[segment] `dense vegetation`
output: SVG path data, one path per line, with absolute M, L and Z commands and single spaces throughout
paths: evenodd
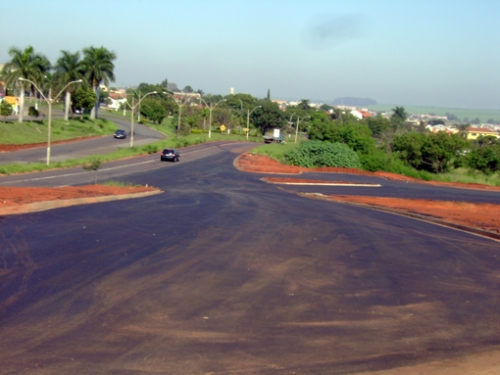
M 360 167 L 370 171 L 383 170 L 427 179 L 439 178 L 453 172 L 466 170 L 477 179 L 478 172 L 486 178 L 500 175 L 500 143 L 496 137 L 481 138 L 473 142 L 466 140 L 464 130 L 470 123 L 461 123 L 457 116 L 447 112 L 448 120 L 456 120 L 457 134 L 427 132 L 424 121 L 415 127 L 407 121 L 408 115 L 404 107 L 395 106 L 390 117 L 380 115 L 359 120 L 349 111 L 326 105 L 313 109 L 306 98 L 285 110 L 272 100 L 269 89 L 265 98 L 259 99 L 247 94 L 238 94 L 225 96 L 206 94 L 201 90 L 194 91 L 189 85 L 182 90 L 166 79 L 158 84 L 141 83 L 136 89 L 129 89 L 124 97 L 123 110 L 132 110 L 132 117 L 166 132 L 165 122 L 172 124 L 174 140 L 180 145 L 188 143 L 187 139 L 194 135 L 207 142 L 212 134 L 240 135 L 240 140 L 265 135 L 278 128 L 287 142 L 297 144 L 297 148 L 287 148 L 282 160 L 295 165 Z M 12 48 L 8 51 L 12 59 L 1 72 L 6 91 L 20 92 L 22 99 L 26 90 L 33 98 L 40 96 L 48 103 L 53 103 L 63 91 L 66 95 L 64 105 L 66 122 L 54 126 L 54 137 L 67 136 L 76 128 L 68 120 L 69 109 L 79 108 L 90 112 L 90 119 L 94 119 L 101 104 L 109 101 L 108 94 L 100 92 L 100 84 L 114 81 L 114 53 L 104 48 L 89 47 L 82 50 L 83 57 L 77 52 L 61 51 L 62 55 L 54 65 L 30 46 L 23 50 Z M 21 138 L 30 139 L 37 133 L 45 138 L 44 121 L 38 120 L 39 110 L 32 106 L 28 110 L 31 121 L 32 134 L 14 126 L 3 128 L 0 138 L 1 143 L 19 143 Z M 12 111 L 4 101 L 0 107 L 0 116 L 8 116 Z M 91 125 L 107 131 L 103 122 Z M 430 120 L 437 124 L 443 120 Z M 22 114 L 18 120 L 22 124 Z M 83 128 L 90 125 L 80 124 Z
M 285 153 L 285 160 L 288 164 L 305 167 L 332 167 L 355 168 L 360 168 L 361 166 L 358 154 L 347 145 L 342 143 L 334 142 L 311 141 L 301 143 L 299 146 Z

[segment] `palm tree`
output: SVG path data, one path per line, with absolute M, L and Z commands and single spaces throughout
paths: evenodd
M 107 86 L 111 80 L 111 83 L 115 81 L 113 60 L 116 60 L 116 54 L 103 47 L 95 48 L 97 47 L 88 47 L 83 50 L 84 57 L 83 62 L 86 77 L 88 82 L 91 86 L 97 97 L 96 105 L 91 112 L 91 119 L 98 117 L 99 97 L 99 91 L 100 85 L 103 81 Z
M 55 68 L 55 73 L 56 79 L 60 84 L 62 86 L 72 81 L 76 81 L 84 78 L 84 69 L 82 60 L 80 60 L 80 52 L 71 53 L 67 51 L 61 50 L 62 56 L 57 60 Z M 65 106 L 65 110 L 64 119 L 67 121 L 69 118 L 69 112 L 72 88 L 70 86 L 66 89 Z
M 392 108 L 393 113 L 391 117 L 391 121 L 398 130 L 402 129 L 404 126 L 408 117 L 408 116 L 403 106 L 396 106 L 393 110 Z
M 6 79 L 6 86 L 16 84 L 19 78 L 28 79 L 36 83 L 42 82 L 44 76 L 50 69 L 50 63 L 45 56 L 35 53 L 33 46 L 29 46 L 23 51 L 15 47 L 10 48 L 8 52 L 11 57 L 11 61 L 5 64 L 2 72 Z M 20 101 L 19 122 L 23 123 L 24 97 L 25 91 L 23 81 L 19 81 L 20 85 Z M 30 90 L 34 93 L 36 88 L 31 85 Z

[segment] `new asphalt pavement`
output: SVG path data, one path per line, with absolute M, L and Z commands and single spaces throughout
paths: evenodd
M 451 199 L 498 203 L 498 193 L 442 188 L 376 179 L 383 187 L 282 187 L 261 182 L 261 174 L 241 172 L 234 167 L 234 159 L 250 146 L 243 143 L 216 143 L 181 149 L 180 163 L 161 163 L 153 156 L 134 158 L 102 168 L 98 179 L 113 179 L 160 188 L 165 193 L 145 198 L 72 207 L 0 218 L 0 374 L 342 374 L 389 369 L 436 360 L 449 360 L 472 352 L 500 349 L 499 283 L 500 243 L 493 240 L 384 212 L 307 198 L 294 193 L 300 191 L 339 194 L 351 193 L 439 199 Z M 94 176 L 77 169 L 56 172 L 0 178 L 2 186 L 43 184 L 47 186 L 88 183 Z M 375 181 L 371 176 L 333 176 L 337 180 Z

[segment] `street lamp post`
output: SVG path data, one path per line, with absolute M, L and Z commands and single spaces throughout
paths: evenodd
M 135 108 L 139 106 L 142 100 L 146 98 L 147 96 L 158 93 L 155 91 L 145 94 L 134 106 L 134 98 L 132 98 L 132 105 L 129 105 L 129 106 L 131 110 L 131 132 L 130 143 L 130 147 L 133 147 L 134 141 L 134 112 Z
M 189 100 L 189 99 L 184 102 L 185 103 L 180 104 L 174 96 L 170 94 L 168 94 L 169 98 L 170 96 L 178 106 L 179 108 L 178 122 L 177 131 L 177 138 L 179 135 L 181 124 L 181 120 L 182 108 Z
M 247 119 L 246 136 L 246 140 L 250 139 L 249 138 L 249 117 L 250 115 L 255 109 L 260 108 L 261 108 L 261 106 L 257 106 L 250 111 L 250 109 L 247 110 Z
M 48 127 L 47 146 L 47 150 L 46 165 L 50 165 L 51 147 L 51 130 L 52 108 L 52 103 L 57 100 L 57 99 L 65 90 L 69 85 L 76 83 L 80 83 L 82 82 L 81 78 L 80 80 L 72 81 L 66 84 L 58 94 L 52 99 L 52 87 L 49 88 L 48 98 L 44 96 L 43 92 L 42 92 L 34 82 L 28 79 L 21 77 L 17 80 L 29 82 L 35 87 L 42 97 L 48 104 Z
M 136 91 L 136 90 L 130 88 L 130 90 L 132 90 L 138 97 L 138 111 L 137 122 L 139 122 L 141 121 L 140 112 L 140 103 L 142 99 L 141 98 L 141 93 Z
M 217 106 L 219 104 L 222 102 L 226 101 L 226 99 L 223 99 L 218 102 L 214 105 L 210 104 L 210 107 L 200 96 L 200 101 L 203 101 L 205 104 L 209 109 L 209 127 L 208 138 L 211 138 L 211 134 L 212 116 L 212 112 Z
M 295 138 L 295 143 L 294 141 L 295 145 L 297 142 L 298 134 L 300 119 L 299 115 L 297 118 L 297 124 Z M 310 117 L 311 116 L 307 116 L 303 118 L 303 120 Z

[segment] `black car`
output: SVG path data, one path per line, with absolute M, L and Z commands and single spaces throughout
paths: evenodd
M 178 151 L 174 149 L 164 149 L 161 153 L 160 157 L 160 161 L 169 161 L 178 162 L 179 160 L 180 155 Z
M 116 131 L 114 135 L 114 138 L 121 139 L 125 139 L 127 136 L 126 132 L 127 131 L 123 130 L 120 129 Z

